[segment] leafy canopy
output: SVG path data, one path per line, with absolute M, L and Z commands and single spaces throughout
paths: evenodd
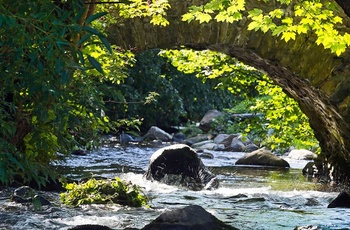
M 263 145 L 273 150 L 283 151 L 287 148 L 293 146 L 299 148 L 316 149 L 318 145 L 308 121 L 306 115 L 302 113 L 296 101 L 286 95 L 279 86 L 274 85 L 268 77 L 262 73 L 251 67 L 246 65 L 227 55 L 206 50 L 204 51 L 182 50 L 170 50 L 161 52 L 162 56 L 168 57 L 172 64 L 180 70 L 190 73 L 196 73 L 197 77 L 203 78 L 206 82 L 214 79 L 219 81 L 217 87 L 226 87 L 233 93 L 241 96 L 243 101 L 235 106 L 226 110 L 228 114 L 222 121 L 219 118 L 213 129 L 220 129 L 221 132 L 234 133 L 240 132 Z M 255 119 L 251 119 L 239 123 L 230 120 L 230 114 L 235 113 L 248 113 L 262 114 Z
M 103 4 L 99 5 L 99 11 L 108 12 L 105 18 L 107 24 L 118 23 L 120 18 L 130 18 L 141 17 L 139 18 L 150 17 L 150 23 L 154 25 L 161 26 L 165 26 L 169 25 L 169 21 L 166 19 L 167 13 L 166 11 L 171 7 L 167 0 L 147 0 L 149 1 L 141 0 L 129 0 L 125 1 L 121 1 L 117 4 Z
M 231 23 L 239 21 L 246 16 L 250 19 L 248 30 L 261 31 L 265 33 L 270 31 L 273 36 L 279 37 L 286 42 L 291 40 L 295 40 L 297 35 L 312 33 L 316 36 L 316 44 L 323 45 L 325 49 L 329 49 L 338 56 L 342 54 L 350 45 L 350 34 L 347 32 L 341 32 L 337 29 L 342 27 L 343 20 L 339 15 L 339 8 L 334 1 L 322 1 L 318 0 L 306 1 L 276 0 L 280 4 L 272 10 L 268 11 L 264 5 L 273 4 L 272 0 L 257 1 L 257 5 L 262 6 L 253 9 L 246 13 L 246 0 L 212 0 L 203 5 L 195 6 L 191 6 L 188 13 L 182 15 L 182 20 L 189 22 L 196 20 L 202 23 L 206 23 L 215 20 L 219 22 L 226 22 Z
M 318 142 L 314 136 L 314 134 L 309 124 L 308 118 L 300 109 L 296 101 L 289 97 L 283 92 L 281 87 L 274 85 L 267 77 L 263 80 L 258 81 L 258 83 L 256 87 L 260 96 L 254 100 L 254 105 L 248 108 L 251 112 L 265 115 L 247 124 L 245 131 L 248 135 L 251 134 L 256 135 L 262 141 L 261 144 L 268 147 L 273 150 L 285 151 L 288 148 L 292 146 L 296 148 L 300 148 L 316 150 L 318 147 Z
M 160 52 L 161 56 L 169 58 L 173 66 L 177 67 L 177 69 L 186 73 L 195 73 L 198 78 L 205 82 L 209 79 L 216 79 L 217 83 L 216 88 L 226 88 L 234 94 L 242 96 L 250 93 L 251 87 L 258 78 L 260 78 L 260 73 L 252 67 L 246 65 L 227 55 L 208 50 L 202 51 L 195 51 L 187 49 L 183 49 L 181 50 L 164 50 Z

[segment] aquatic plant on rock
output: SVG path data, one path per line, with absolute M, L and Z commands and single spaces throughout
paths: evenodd
M 68 191 L 60 194 L 60 198 L 61 202 L 67 205 L 77 206 L 85 204 L 99 204 L 114 203 L 118 204 L 131 206 L 136 207 L 140 207 L 147 204 L 148 199 L 143 193 L 140 186 L 133 184 L 130 182 L 122 181 L 119 177 L 114 180 L 97 180 L 93 178 L 83 183 L 70 183 L 63 185 Z

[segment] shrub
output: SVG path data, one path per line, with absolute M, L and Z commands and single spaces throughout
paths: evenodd
M 61 202 L 67 205 L 77 206 L 85 204 L 101 204 L 114 203 L 136 207 L 140 207 L 147 204 L 148 200 L 141 190 L 139 186 L 131 183 L 131 182 L 122 181 L 119 177 L 114 180 L 97 180 L 93 178 L 83 183 L 70 183 L 63 185 L 68 191 L 60 194 L 60 198 Z

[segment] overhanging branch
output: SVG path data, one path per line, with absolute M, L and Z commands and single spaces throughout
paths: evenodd
M 85 2 L 85 4 L 116 4 L 125 3 L 127 4 L 131 2 L 127 0 L 122 0 L 120 1 L 115 1 L 101 2 L 102 1 L 98 2 Z

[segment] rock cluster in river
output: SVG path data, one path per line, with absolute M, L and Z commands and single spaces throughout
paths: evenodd
M 214 136 L 209 134 L 204 134 L 189 138 L 185 138 L 185 136 L 180 134 L 172 135 L 169 134 L 157 127 L 153 126 L 141 139 L 157 140 L 163 142 L 172 143 L 176 143 L 180 142 L 189 146 L 197 151 L 203 151 L 207 150 L 216 151 L 243 152 L 247 152 L 247 154 L 237 161 L 236 165 L 251 165 L 275 167 L 290 167 L 287 161 L 277 156 L 270 151 L 264 148 L 260 148 L 246 137 L 240 134 L 219 134 Z M 292 150 L 288 156 L 292 159 L 311 159 L 315 158 L 315 154 L 307 150 Z M 207 152 L 204 152 L 200 157 L 207 158 L 213 158 L 214 156 Z M 129 136 L 125 137 L 126 134 L 123 134 L 124 141 L 137 140 L 134 138 Z M 174 180 L 167 175 L 167 181 Z M 178 176 L 178 173 L 174 174 Z

